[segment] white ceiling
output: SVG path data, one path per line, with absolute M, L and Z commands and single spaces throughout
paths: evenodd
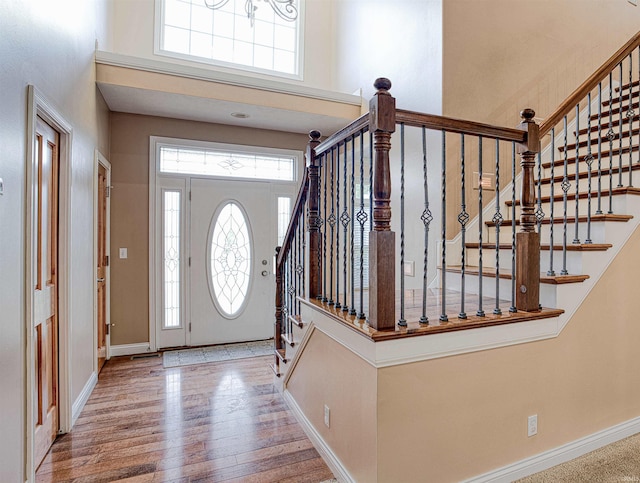
M 232 125 L 300 133 L 307 133 L 312 130 L 318 130 L 324 135 L 329 135 L 345 126 L 351 119 L 314 114 L 309 114 L 298 111 L 245 104 L 153 90 L 98 82 L 98 87 L 111 111 L 139 114 Z M 241 119 L 230 116 L 234 112 L 248 114 L 249 118 Z

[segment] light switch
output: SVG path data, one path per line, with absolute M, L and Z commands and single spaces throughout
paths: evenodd
M 123 247 L 119 248 L 119 258 L 122 259 L 127 259 L 128 257 L 128 250 L 126 247 L 122 248 Z
M 4 185 L 3 180 L 4 179 L 0 178 L 0 195 L 3 195 L 4 193 Z

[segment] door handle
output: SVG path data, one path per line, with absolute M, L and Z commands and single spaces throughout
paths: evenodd
M 98 278 L 97 281 L 98 283 L 103 282 L 105 282 L 105 278 Z

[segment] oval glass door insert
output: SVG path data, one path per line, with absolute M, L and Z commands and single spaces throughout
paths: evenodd
M 235 201 L 229 201 L 219 210 L 210 238 L 210 275 L 212 295 L 216 305 L 223 315 L 229 318 L 237 317 L 244 306 L 246 301 L 250 282 L 251 270 L 251 257 L 252 249 L 248 223 L 243 209 Z

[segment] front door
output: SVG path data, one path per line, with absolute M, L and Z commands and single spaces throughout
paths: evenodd
M 56 437 L 59 426 L 58 401 L 58 215 L 59 134 L 41 119 L 37 118 L 35 143 L 37 170 L 35 207 L 35 224 L 34 237 L 35 245 L 33 265 L 35 274 L 33 292 L 34 308 L 35 396 L 34 403 L 35 464 L 39 465 Z
M 272 336 L 275 281 L 273 274 L 273 259 L 276 242 L 277 214 L 269 183 L 191 178 L 190 226 L 189 311 L 190 331 L 187 336 L 188 344 L 194 346 L 210 344 L 267 339 Z

